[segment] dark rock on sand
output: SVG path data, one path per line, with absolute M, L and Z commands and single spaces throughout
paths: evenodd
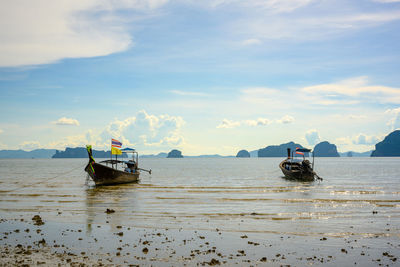
M 115 210 L 111 209 L 109 209 L 107 208 L 105 212 L 105 213 L 110 214 L 111 213 L 115 213 Z
M 44 225 L 44 222 L 43 222 L 41 217 L 39 215 L 35 215 L 32 219 L 34 221 L 34 225 L 40 225 L 38 226 L 43 225 Z

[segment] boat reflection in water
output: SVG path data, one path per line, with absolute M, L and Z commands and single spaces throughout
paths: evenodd
M 86 222 L 88 231 L 90 232 L 93 224 L 109 224 L 112 229 L 114 229 L 119 225 L 125 223 L 130 214 L 135 210 L 137 197 L 135 189 L 136 189 L 137 183 L 130 184 L 96 187 L 87 188 L 86 193 L 86 207 L 85 211 L 87 216 Z

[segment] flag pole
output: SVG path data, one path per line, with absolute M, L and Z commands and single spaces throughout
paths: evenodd
M 110 156 L 112 167 L 113 168 L 114 168 L 113 165 L 114 165 L 112 161 L 112 138 L 111 140 L 111 147 Z

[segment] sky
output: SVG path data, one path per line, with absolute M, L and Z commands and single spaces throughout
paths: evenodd
M 258 0 L 250 1 L 228 0 L 201 1 L 187 0 L 57 0 L 0 0 L 0 149 L 23 149 L 28 151 L 41 148 L 61 149 L 92 144 L 95 149 L 110 149 L 110 138 L 119 139 L 124 146 L 136 148 L 141 154 L 153 154 L 178 149 L 185 155 L 217 154 L 234 155 L 241 149 L 254 150 L 293 141 L 311 148 L 320 141 L 327 141 L 337 145 L 339 152 L 354 151 L 361 152 L 370 150 L 390 132 L 400 127 L 400 0 Z

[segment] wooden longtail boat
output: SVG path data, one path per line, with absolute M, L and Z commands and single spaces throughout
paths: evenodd
M 138 154 L 134 149 L 128 149 L 120 150 L 124 153 L 132 153 L 132 159 L 125 161 L 114 159 L 106 160 L 96 163 L 92 155 L 92 148 L 89 144 L 87 147 L 89 161 L 85 169 L 85 170 L 95 183 L 97 185 L 109 185 L 136 182 L 139 180 L 140 170 L 146 171 L 151 174 L 151 170 L 142 169 L 138 167 Z M 122 164 L 126 168 L 123 170 L 118 170 L 118 164 Z M 107 165 L 110 163 L 111 167 Z
M 279 164 L 281 170 L 285 176 L 285 178 L 292 180 L 307 181 L 322 180 L 322 178 L 317 175 L 314 170 L 314 155 L 312 152 L 312 159 L 313 157 L 312 163 L 307 159 L 305 159 L 304 153 L 311 153 L 311 149 L 299 148 L 295 149 L 296 154 L 304 155 L 302 159 L 294 158 L 291 154 L 291 150 L 292 149 L 288 148 L 288 157 Z

